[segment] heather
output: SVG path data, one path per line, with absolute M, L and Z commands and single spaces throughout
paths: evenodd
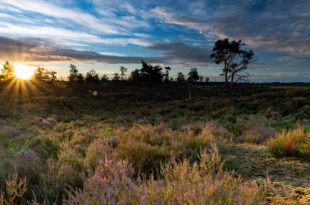
M 61 88 L 53 83 L 44 84 L 45 90 L 38 90 L 29 94 L 27 100 L 21 97 L 13 97 L 9 93 L 1 96 L 0 129 L 0 204 L 234 204 L 308 204 L 309 200 L 310 163 L 308 159 L 309 113 L 309 90 L 307 86 L 294 87 L 268 86 L 264 87 L 256 86 L 237 96 L 226 96 L 220 93 L 221 88 L 214 84 L 194 84 L 192 100 L 187 98 L 187 84 L 176 85 L 172 83 L 148 88 L 122 82 L 111 82 L 103 85 L 67 84 Z M 97 96 L 92 95 L 89 90 L 96 90 Z

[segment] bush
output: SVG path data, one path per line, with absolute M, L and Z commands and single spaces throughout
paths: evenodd
M 123 158 L 127 160 L 133 165 L 135 169 L 138 173 L 142 173 L 148 175 L 148 176 L 153 173 L 155 174 L 159 174 L 160 169 L 161 165 L 165 163 L 170 157 L 168 150 L 164 148 L 166 147 L 155 146 L 151 146 L 151 145 L 140 142 L 130 142 L 132 143 L 123 144 L 118 147 L 118 152 L 121 158 Z
M 133 171 L 130 165 L 123 161 L 106 160 L 101 162 L 94 176 L 87 179 L 83 190 L 72 192 L 66 204 L 86 204 L 90 202 L 93 204 L 267 204 L 263 197 L 263 189 L 259 188 L 257 184 L 253 182 L 244 182 L 239 178 L 235 178 L 229 174 L 223 171 L 217 149 L 213 146 L 211 154 L 203 153 L 200 156 L 200 163 L 196 163 L 192 164 L 186 160 L 180 163 L 172 162 L 162 167 L 163 178 L 156 180 L 152 179 L 141 179 L 135 180 L 133 177 Z
M 97 166 L 99 161 L 112 156 L 115 155 L 115 150 L 113 150 L 113 148 L 114 144 L 117 139 L 112 137 L 107 137 L 109 138 L 99 138 L 95 140 L 88 146 L 84 162 L 86 167 L 91 169 L 95 169 Z
M 300 127 L 295 129 L 286 132 L 284 131 L 276 136 L 274 139 L 269 140 L 267 145 L 269 150 L 276 156 L 281 157 L 286 157 L 290 156 L 301 157 L 310 160 L 310 131 L 306 131 L 303 127 Z
M 274 137 L 276 133 L 274 128 L 266 126 L 263 120 L 251 117 L 247 123 L 246 122 L 246 127 L 241 136 L 237 138 L 238 143 L 239 142 L 242 142 L 258 144 L 262 144 L 267 142 L 268 140 L 269 139 Z

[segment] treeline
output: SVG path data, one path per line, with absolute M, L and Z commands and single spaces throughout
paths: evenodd
M 80 82 L 97 83 L 111 81 L 128 81 L 146 83 L 160 83 L 172 81 L 185 82 L 192 82 L 203 81 L 208 82 L 210 78 L 204 78 L 198 74 L 197 68 L 191 68 L 187 76 L 181 72 L 178 73 L 176 79 L 173 79 L 170 75 L 171 67 L 165 67 L 163 68 L 159 65 L 155 65 L 149 64 L 142 60 L 141 63 L 142 65 L 140 69 L 134 69 L 127 78 L 126 72 L 127 74 L 128 69 L 124 67 L 120 67 L 120 72 L 114 73 L 111 79 L 104 73 L 101 77 L 95 70 L 91 70 L 84 75 L 80 73 L 75 65 L 71 64 L 70 67 L 68 79 L 69 82 Z M 247 72 L 248 64 L 253 62 L 254 53 L 250 50 L 248 51 L 241 48 L 246 45 L 240 41 L 230 41 L 227 39 L 216 41 L 210 57 L 216 65 L 223 65 L 222 73 L 220 75 L 224 77 L 224 82 L 227 87 L 234 87 L 235 84 L 241 82 L 248 82 L 249 73 Z M 32 78 L 48 82 L 57 80 L 57 73 L 46 69 L 42 67 L 37 67 Z M 3 66 L 0 76 L 1 81 L 14 78 L 14 67 L 7 61 Z
M 180 71 L 175 79 L 170 76 L 171 67 L 162 68 L 162 66 L 149 64 L 142 60 L 141 63 L 141 69 L 136 69 L 127 76 L 128 69 L 122 66 L 119 72 L 114 73 L 112 78 L 109 78 L 107 74 L 104 74 L 101 76 L 94 70 L 87 71 L 86 76 L 79 72 L 76 65 L 73 64 L 69 65 L 69 75 L 66 79 L 70 82 L 87 83 L 97 83 L 111 81 L 117 82 L 120 81 L 130 81 L 140 83 L 160 83 L 172 81 L 184 82 L 188 81 L 195 82 L 199 80 L 202 81 L 209 81 L 209 78 L 204 78 L 198 75 L 198 68 L 191 68 L 187 76 Z M 40 80 L 47 82 L 52 82 L 57 80 L 57 72 L 50 70 L 48 70 L 42 67 L 38 67 L 34 72 L 32 79 Z M 14 66 L 7 61 L 3 66 L 0 76 L 0 80 L 9 80 L 15 77 L 14 70 Z
M 69 82 L 77 82 L 81 83 L 84 82 L 93 83 L 97 83 L 111 81 L 117 82 L 120 81 L 130 81 L 140 83 L 160 83 L 172 81 L 184 82 L 189 81 L 195 82 L 204 78 L 199 76 L 197 68 L 191 68 L 189 74 L 188 72 L 187 77 L 181 72 L 178 73 L 176 79 L 170 77 L 171 68 L 169 67 L 162 68 L 162 66 L 149 64 L 142 60 L 141 63 L 142 66 L 141 69 L 136 69 L 128 75 L 127 74 L 128 69 L 122 66 L 119 73 L 118 72 L 114 73 L 111 79 L 104 73 L 101 77 L 95 70 L 91 70 L 84 75 L 78 71 L 77 66 L 72 64 L 68 67 L 70 67 L 68 79 Z M 205 78 L 206 81 L 209 81 L 209 78 Z

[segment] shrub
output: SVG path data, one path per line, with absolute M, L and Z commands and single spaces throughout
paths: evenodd
M 235 178 L 222 170 L 219 156 L 216 148 L 214 146 L 210 154 L 204 153 L 200 155 L 200 163 L 196 163 L 192 164 L 186 160 L 180 163 L 172 162 L 162 168 L 163 178 L 156 180 L 152 178 L 148 179 L 133 179 L 133 171 L 130 165 L 123 161 L 115 161 L 111 160 L 101 161 L 95 175 L 87 179 L 83 190 L 75 191 L 71 193 L 69 198 L 65 204 L 86 204 L 90 202 L 93 204 L 184 204 L 266 204 L 266 200 L 263 197 L 263 189 L 259 188 L 257 184 L 253 182 L 244 182 L 239 178 Z
M 95 169 L 97 166 L 99 161 L 107 158 L 111 158 L 111 156 L 115 155 L 115 151 L 113 150 L 114 144 L 117 139 L 112 137 L 107 137 L 109 138 L 99 138 L 95 140 L 88 146 L 85 159 L 85 166 L 88 168 Z
M 26 179 L 27 183 L 28 190 L 24 195 L 28 198 L 32 196 L 32 191 L 39 185 L 40 181 L 40 173 L 42 173 L 43 169 L 42 165 L 39 158 L 36 153 L 32 150 L 22 150 L 14 154 L 14 156 L 6 156 L 5 159 L 1 159 L 0 168 L 0 187 L 4 187 L 6 183 L 5 182 L 8 177 L 14 173 L 15 173 L 19 176 Z
M 5 190 L 4 192 L 0 190 L 0 204 L 3 205 L 11 205 L 15 204 L 19 201 L 20 204 L 22 202 L 20 201 L 26 192 L 27 190 L 26 179 L 18 179 L 18 177 L 17 173 L 15 173 L 11 176 L 9 176 L 9 177 L 5 182 Z
M 266 126 L 263 120 L 251 117 L 246 124 L 245 129 L 242 133 L 243 134 L 239 137 L 237 139 L 238 142 L 244 142 L 248 143 L 261 144 L 265 143 L 269 139 L 274 137 L 276 133 L 274 128 L 273 128 Z
M 276 156 L 281 157 L 292 156 L 301 157 L 306 159 L 310 159 L 310 131 L 306 131 L 303 127 L 300 127 L 295 129 L 284 132 L 286 131 L 284 131 L 276 136 L 275 138 L 268 141 L 268 149 Z
M 129 143 L 119 145 L 119 146 L 117 150 L 121 158 L 123 158 L 127 160 L 133 165 L 135 169 L 138 173 L 142 173 L 148 175 L 153 174 L 151 173 L 157 174 L 159 173 L 161 165 L 167 161 L 170 157 L 170 155 L 168 151 L 165 147 L 156 146 L 152 146 L 148 144 L 146 144 L 142 142 L 127 142 Z
M 225 141 L 229 140 L 230 136 L 230 133 L 224 128 L 217 123 L 212 121 L 210 122 L 209 122 L 202 128 L 200 136 L 205 139 L 209 140 L 210 141 L 217 141 L 215 142 Z
M 56 158 L 59 148 L 57 144 L 51 140 L 47 138 L 37 138 L 30 143 L 30 147 L 36 152 L 37 152 L 41 159 L 45 161 L 46 160 L 50 158 Z

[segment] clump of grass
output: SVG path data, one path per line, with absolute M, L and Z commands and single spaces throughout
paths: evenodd
M 303 127 L 298 127 L 298 128 L 280 133 L 273 139 L 269 140 L 267 144 L 268 148 L 275 156 L 282 157 L 290 157 L 288 156 L 301 157 L 310 160 L 310 131 L 305 130 Z

